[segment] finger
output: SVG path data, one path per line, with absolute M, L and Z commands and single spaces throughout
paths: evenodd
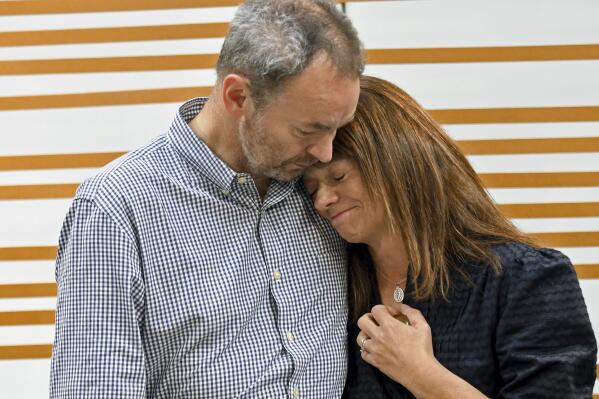
M 369 349 L 363 349 L 365 350 L 361 350 L 361 358 L 367 363 L 373 366 L 378 368 L 377 361 L 376 363 L 377 358 L 377 355 L 372 353 L 367 350 Z M 370 346 L 368 342 L 371 340 L 367 340 L 366 346 Z M 371 345 L 373 343 L 371 342 L 370 342 Z
M 393 315 L 392 315 L 387 307 L 383 305 L 377 305 L 372 308 L 371 313 L 373 316 L 375 320 L 378 325 L 382 325 L 383 323 L 387 323 L 394 319 Z
M 378 328 L 379 328 L 375 320 L 369 312 L 360 318 L 357 323 L 359 328 L 363 332 L 369 337 L 375 337 L 377 333 Z
M 420 325 L 428 325 L 427 321 L 419 310 L 411 307 L 405 304 L 400 304 L 400 311 L 406 315 L 412 326 L 416 327 Z
M 392 317 L 397 320 L 406 325 L 410 326 L 411 324 L 407 316 L 403 313 L 392 307 L 387 306 L 387 309 Z
M 366 341 L 367 340 L 369 339 L 368 335 L 361 331 L 358 335 L 356 339 L 356 341 L 358 345 L 362 350 L 363 348 L 363 346 Z

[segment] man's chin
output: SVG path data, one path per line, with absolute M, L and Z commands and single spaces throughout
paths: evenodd
M 291 181 L 295 179 L 303 174 L 304 170 L 302 169 L 303 170 L 298 170 L 292 171 L 282 170 L 272 171 L 272 172 L 269 177 L 280 181 L 284 181 L 286 182 Z
M 297 178 L 303 174 L 307 168 L 302 168 L 294 165 L 292 166 L 287 166 L 274 169 L 271 169 L 267 175 L 271 178 L 281 181 L 289 181 L 293 180 Z

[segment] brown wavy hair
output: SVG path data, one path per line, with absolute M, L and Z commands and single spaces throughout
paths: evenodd
M 494 245 L 516 241 L 535 246 L 531 238 L 520 231 L 502 214 L 486 191 L 480 179 L 456 144 L 421 106 L 404 91 L 391 83 L 374 77 L 362 76 L 361 81 L 361 92 L 354 121 L 339 130 L 333 145 L 335 158 L 347 158 L 355 161 L 371 198 L 383 203 L 391 233 L 400 233 L 405 245 L 409 264 L 408 271 L 415 299 L 447 299 L 451 284 L 451 268 L 468 278 L 458 265 L 465 261 L 485 263 L 499 272 L 501 265 L 493 249 Z M 368 250 L 364 244 L 350 244 L 349 249 L 349 297 L 352 317 L 356 319 L 369 310 L 374 270 Z

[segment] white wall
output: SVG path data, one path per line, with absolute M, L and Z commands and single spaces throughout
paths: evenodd
M 599 40 L 599 2 L 588 0 L 553 0 L 453 1 L 390 1 L 349 3 L 346 10 L 355 23 L 367 48 L 413 48 L 598 44 Z M 367 72 L 393 81 L 404 88 L 429 109 L 462 108 L 533 107 L 599 105 L 599 64 L 598 60 L 381 65 L 368 65 Z M 0 156 L 115 151 L 129 151 L 166 130 L 177 107 L 176 103 L 37 110 L 0 111 Z M 181 71 L 0 76 L 0 97 L 212 85 L 215 78 L 213 70 L 185 70 Z M 0 16 L 0 32 L 114 26 L 133 26 L 230 21 L 235 7 L 154 11 L 16 16 Z M 222 39 L 195 39 L 122 43 L 0 47 L 0 60 L 11 60 L 209 53 L 218 52 Z M 66 199 L 0 201 L 0 247 L 56 245 L 61 223 L 70 201 Z M 458 140 L 510 138 L 599 137 L 599 122 L 570 122 L 566 123 L 531 123 L 446 125 L 448 132 Z M 569 154 L 469 156 L 478 172 L 599 171 L 599 152 Z M 47 396 L 49 359 L 0 361 L 0 397 L 38 398 Z M 554 188 L 490 189 L 491 194 L 499 203 L 599 202 L 599 181 L 597 187 L 575 188 Z M 0 186 L 22 184 L 78 183 L 98 169 L 64 169 L 60 170 L 0 171 Z M 0 261 L 0 284 L 54 282 L 53 263 L 49 261 Z M 527 232 L 599 231 L 599 217 L 554 219 L 519 219 L 515 222 Z M 52 325 L 36 326 L 0 326 L 0 345 L 52 344 L 54 330 Z M 55 305 L 55 297 L 44 298 L 0 299 L 0 312 L 23 310 L 52 310 Z M 581 284 L 595 330 L 599 332 L 599 280 L 582 280 Z M 561 248 L 576 264 L 599 264 L 599 247 Z

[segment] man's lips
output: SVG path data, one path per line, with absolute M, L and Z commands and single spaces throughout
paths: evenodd
M 355 206 L 354 206 L 337 213 L 332 216 L 331 216 L 330 220 L 333 221 L 349 211 L 355 208 Z

